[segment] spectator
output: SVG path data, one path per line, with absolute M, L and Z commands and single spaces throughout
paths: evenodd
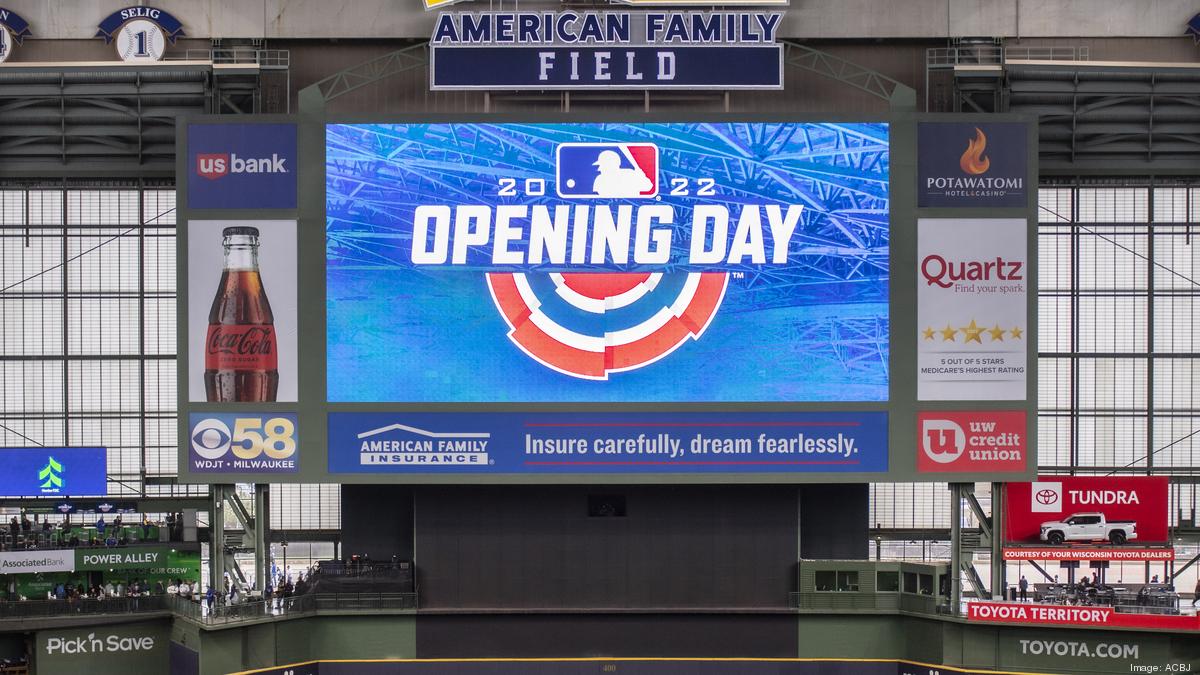
M 20 524 L 22 532 L 27 534 L 31 531 L 32 527 L 32 523 L 25 514 L 22 514 Z
M 209 612 L 211 613 L 213 609 L 214 604 L 216 595 L 214 590 L 210 584 L 207 589 L 205 600 Z
M 66 589 L 62 583 L 58 583 L 54 590 L 54 595 L 56 599 L 61 600 L 66 597 Z
M 201 593 L 201 587 L 198 579 L 192 583 L 190 592 L 197 602 L 199 602 Z
M 95 528 L 98 535 L 102 540 L 105 533 L 106 524 L 102 514 L 95 524 Z
M 150 523 L 147 516 L 143 514 L 141 527 L 142 533 L 141 540 L 144 541 L 149 540 L 150 536 L 149 532 L 150 530 Z
M 122 582 L 122 581 L 118 580 L 116 587 L 116 597 L 125 597 L 126 588 Z
M 1150 583 L 1154 584 L 1158 584 L 1159 582 L 1159 577 L 1156 573 L 1156 575 L 1153 575 L 1153 576 Z
M 48 518 L 42 520 L 41 528 L 43 533 L 48 533 L 52 530 L 52 526 Z
M 1028 597 L 1028 582 L 1025 576 L 1021 576 L 1019 583 L 1020 596 L 1020 600 L 1023 602 L 1027 601 Z
M 157 580 L 154 589 L 154 595 L 162 595 L 165 591 L 163 583 L 161 579 Z
M 10 530 L 14 546 L 20 530 L 20 525 L 16 516 L 13 516 L 10 521 Z
M 109 597 L 113 597 L 115 594 L 115 588 L 111 581 L 108 581 L 104 587 L 104 593 Z
M 177 595 L 179 589 L 177 584 L 172 581 L 168 587 L 167 587 L 166 591 L 168 595 Z

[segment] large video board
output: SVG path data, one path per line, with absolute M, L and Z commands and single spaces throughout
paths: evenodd
M 330 402 L 575 401 L 884 401 L 888 398 L 889 140 L 888 124 L 748 123 L 613 124 L 365 124 L 328 126 L 326 162 L 328 395 Z
M 1022 173 L 1007 145 L 1023 130 L 1031 148 L 1034 128 L 1018 116 L 895 116 L 874 120 L 794 120 L 756 116 L 522 118 L 505 115 L 343 121 L 314 114 L 303 117 L 196 118 L 181 126 L 181 176 L 179 377 L 180 473 L 185 482 L 797 482 L 1030 480 L 1034 475 L 1035 292 L 1036 258 L 1032 192 L 1023 207 L 991 203 L 993 190 L 973 190 L 950 205 L 919 206 L 918 174 L 940 185 L 1027 184 L 1036 163 Z M 269 183 L 296 195 L 295 206 L 270 194 Z

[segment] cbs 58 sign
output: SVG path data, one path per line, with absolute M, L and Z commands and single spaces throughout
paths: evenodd
M 191 413 L 189 423 L 189 467 L 192 472 L 203 473 L 294 473 L 298 471 L 298 442 L 297 417 L 295 413 L 240 413 Z

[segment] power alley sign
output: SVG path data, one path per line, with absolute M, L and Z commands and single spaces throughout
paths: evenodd
M 774 42 L 783 13 L 756 11 L 685 12 L 681 11 L 582 11 L 532 12 L 442 12 L 438 17 L 431 40 L 431 89 L 528 89 L 782 89 L 782 46 Z

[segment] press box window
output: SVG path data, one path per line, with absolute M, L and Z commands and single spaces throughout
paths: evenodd
M 930 574 L 919 574 L 919 593 L 923 595 L 933 595 L 933 576 Z
M 917 594 L 918 587 L 917 574 L 914 572 L 905 572 L 903 575 L 903 592 L 913 594 Z
M 839 571 L 837 574 L 837 590 L 844 592 L 859 592 L 859 571 Z
M 895 571 L 879 571 L 877 574 L 877 592 L 899 592 L 899 572 Z
M 817 591 L 855 592 L 859 591 L 859 573 L 855 571 L 815 571 L 815 587 Z

